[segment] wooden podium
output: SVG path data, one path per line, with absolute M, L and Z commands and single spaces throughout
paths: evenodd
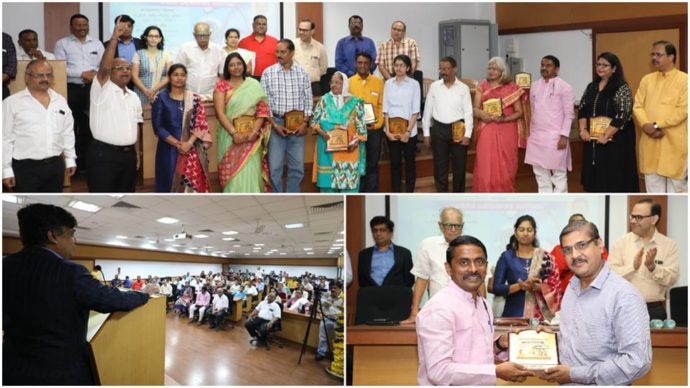
M 163 295 L 152 299 L 145 304 L 129 312 L 118 312 L 110 314 L 101 314 L 92 311 L 89 320 L 90 332 L 96 332 L 89 341 L 92 351 L 95 366 L 94 370 L 100 385 L 164 385 L 165 365 L 165 337 L 166 299 Z

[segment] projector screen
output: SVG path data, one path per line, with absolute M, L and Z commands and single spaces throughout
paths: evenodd
M 162 30 L 165 40 L 165 49 L 171 51 L 174 59 L 180 46 L 184 43 L 195 40 L 192 34 L 194 24 L 201 21 L 208 23 L 211 27 L 212 32 L 211 41 L 225 47 L 224 34 L 229 27 L 238 29 L 242 38 L 252 33 L 252 23 L 254 16 L 260 14 L 266 16 L 268 21 L 268 34 L 280 39 L 281 14 L 280 16 L 280 2 L 239 2 L 215 3 L 211 2 L 159 3 L 152 2 L 130 3 L 104 3 L 102 17 L 104 29 L 104 39 L 108 39 L 114 28 L 114 19 L 117 15 L 126 14 L 135 20 L 133 36 L 140 37 L 145 29 L 151 25 L 156 25 Z
M 580 213 L 598 226 L 601 236 L 605 235 L 606 228 L 605 221 L 605 196 L 583 195 L 570 194 L 566 196 L 514 195 L 508 197 L 504 195 L 458 196 L 421 195 L 407 196 L 399 195 L 390 197 L 390 218 L 395 224 L 394 242 L 411 250 L 414 256 L 424 238 L 441 234 L 437 223 L 440 211 L 446 207 L 456 207 L 462 210 L 464 218 L 463 234 L 474 236 L 481 240 L 487 248 L 490 266 L 494 265 L 505 248 L 513 231 L 513 225 L 519 216 L 529 214 L 535 218 L 537 225 L 537 237 L 541 246 L 549 251 L 558 243 L 559 233 L 566 224 L 570 215 L 574 213 Z M 373 215 L 367 214 L 369 220 Z

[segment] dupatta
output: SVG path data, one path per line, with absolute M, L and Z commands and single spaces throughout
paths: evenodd
M 211 186 L 208 171 L 208 159 L 206 150 L 211 147 L 212 141 L 204 108 L 200 96 L 186 89 L 184 100 L 184 110 L 182 118 L 183 122 L 182 129 L 182 136 L 181 141 L 186 142 L 193 133 L 197 137 L 192 148 L 185 154 L 178 155 L 172 189 L 173 192 L 210 192 Z
M 561 295 L 560 291 L 560 276 L 553 257 L 544 250 L 540 248 L 536 248 L 533 253 L 532 260 L 528 273 L 528 277 L 535 277 L 541 279 L 540 288 L 538 291 L 525 291 L 525 303 L 523 316 L 528 318 L 535 317 L 541 319 L 551 320 L 556 312 L 560 310 Z

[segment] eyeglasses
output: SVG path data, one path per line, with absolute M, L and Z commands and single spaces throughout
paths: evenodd
M 640 222 L 645 218 L 651 217 L 654 215 L 637 215 L 631 214 L 630 213 L 629 218 L 630 221 L 635 220 L 636 222 Z
M 393 31 L 400 32 L 405 32 L 405 30 L 401 28 L 392 28 Z
M 54 77 L 55 76 L 51 73 L 28 73 L 29 76 L 36 79 L 40 79 L 44 78 L 50 80 L 52 80 Z
M 210 38 L 210 34 L 193 34 L 195 37 L 203 39 L 208 39 Z
M 597 68 L 602 68 L 611 67 L 611 65 L 610 64 L 598 63 L 594 66 Z
M 310 29 L 304 29 L 298 28 L 298 32 L 308 32 L 312 30 Z
M 587 241 L 582 241 L 578 242 L 572 246 L 562 246 L 562 251 L 565 256 L 569 256 L 573 254 L 573 252 L 576 248 L 577 251 L 582 251 L 588 247 L 591 242 L 595 241 L 598 237 L 597 238 L 593 238 Z
M 463 258 L 459 260 L 459 265 L 464 268 L 468 268 L 473 263 L 475 267 L 481 267 L 486 266 L 488 262 L 486 258 L 477 258 L 473 260 L 469 259 Z
M 665 53 L 658 53 L 652 52 L 651 54 L 650 52 L 650 57 L 655 58 L 657 58 L 662 57 L 668 55 Z
M 124 66 L 115 66 L 111 69 L 118 71 L 131 71 L 131 67 L 130 66 L 126 66 L 122 65 Z
M 163 38 L 159 35 L 148 35 L 145 37 L 153 39 L 158 39 Z
M 454 230 L 452 229 L 458 230 L 462 229 L 464 225 L 464 223 L 458 224 L 443 223 L 439 223 L 439 225 L 443 227 L 446 230 Z

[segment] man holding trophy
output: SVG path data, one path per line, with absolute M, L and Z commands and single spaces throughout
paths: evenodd
M 534 376 L 533 372 L 513 362 L 505 362 L 495 365 L 494 360 L 496 355 L 504 356 L 508 346 L 508 336 L 504 334 L 494 339 L 493 316 L 486 300 L 478 293 L 485 280 L 487 268 L 487 250 L 481 241 L 471 236 L 461 236 L 451 241 L 447 250 L 445 267 L 452 280 L 447 286 L 432 297 L 416 317 L 419 362 L 418 379 L 419 385 L 495 385 L 497 378 L 514 382 L 524 382 L 527 376 Z
M 453 171 L 453 192 L 465 192 L 465 175 L 467 152 L 472 134 L 473 124 L 473 113 L 472 100 L 469 87 L 456 78 L 457 65 L 455 59 L 451 57 L 445 57 L 440 60 L 439 69 L 441 79 L 433 82 L 430 86 L 427 95 L 423 118 L 424 145 L 431 144 L 434 164 L 434 179 L 437 192 L 448 192 L 448 164 L 449 154 L 452 161 Z

